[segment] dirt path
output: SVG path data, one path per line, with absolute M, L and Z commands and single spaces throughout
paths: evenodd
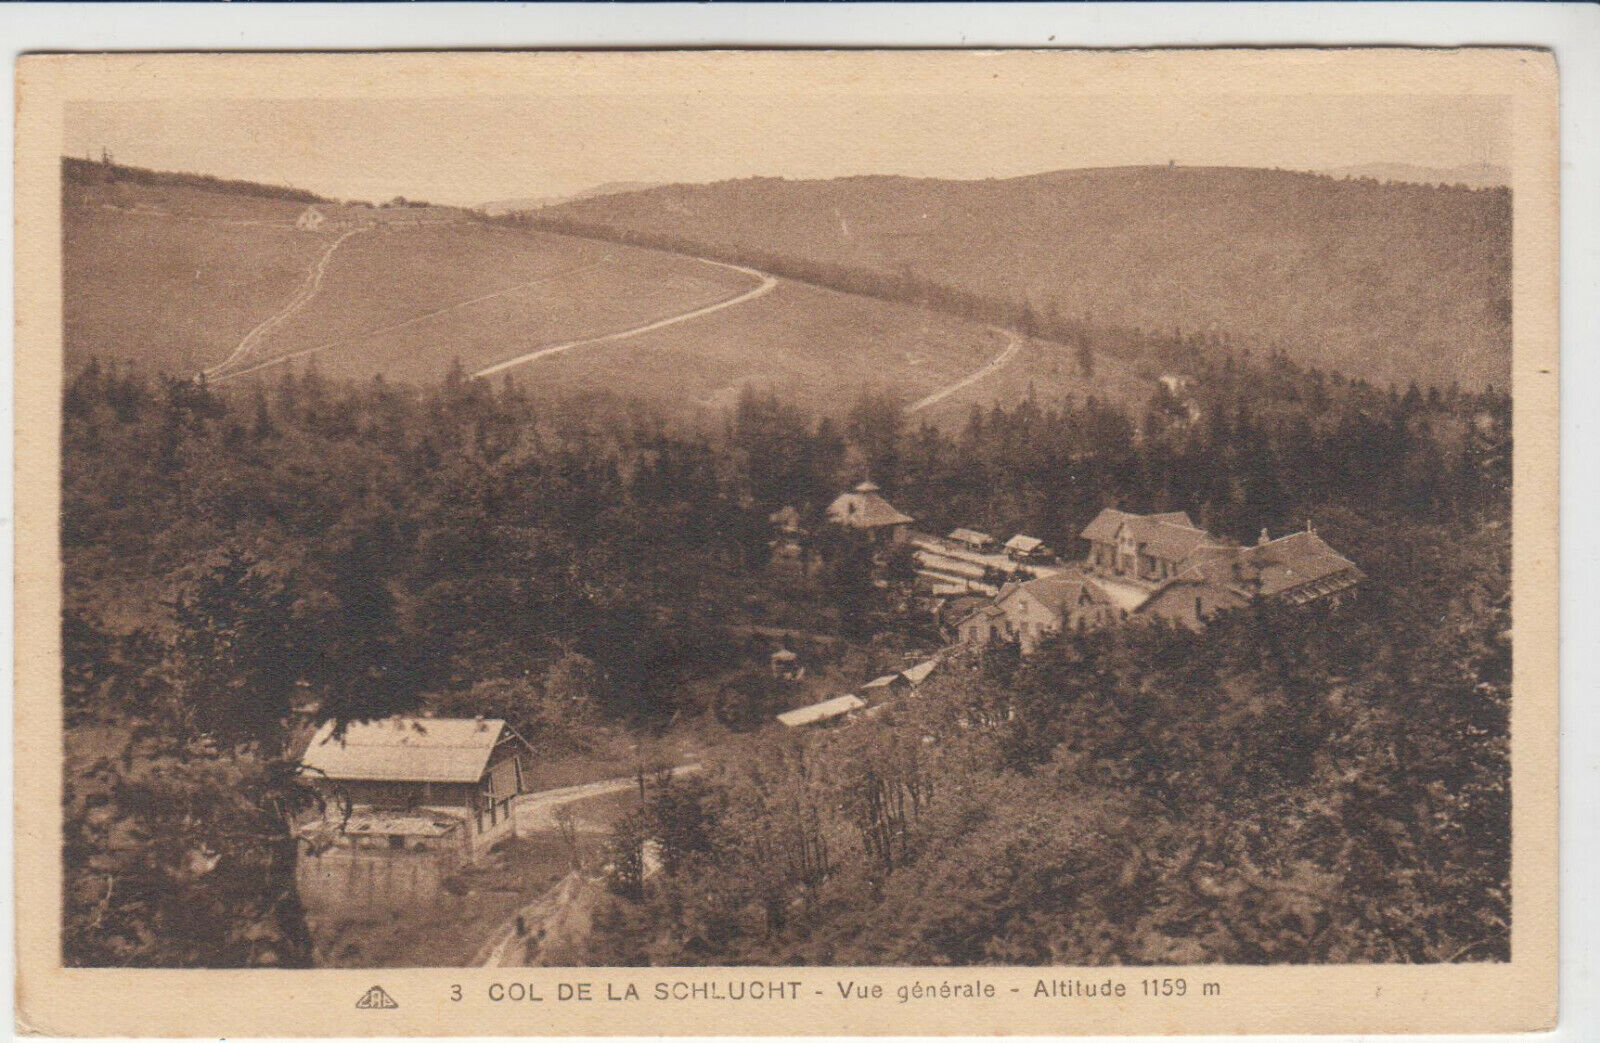
M 918 401 L 907 408 L 906 413 L 914 413 L 936 404 L 963 389 L 993 374 L 1010 362 L 1020 349 L 1022 341 L 1020 336 L 1009 331 L 1000 331 L 1008 338 L 1008 343 L 1000 354 L 982 367 L 960 380 Z
M 497 929 L 479 950 L 472 966 L 486 967 L 525 966 L 539 950 L 574 951 L 588 931 L 588 898 L 599 881 L 573 870 L 537 899 L 519 909 L 515 915 Z M 637 778 L 629 776 L 546 790 L 526 795 L 513 806 L 516 833 L 558 830 L 555 814 L 559 808 L 581 800 L 621 792 L 637 786 Z M 672 767 L 673 777 L 699 772 L 701 766 L 698 762 Z
M 592 270 L 611 262 L 613 258 L 608 255 L 597 262 L 562 270 L 487 294 L 455 302 L 449 305 L 403 321 L 374 329 L 352 336 L 287 353 L 242 369 L 235 370 L 214 378 L 215 383 L 239 377 L 330 349 L 356 344 L 377 336 L 397 331 L 464 308 L 562 278 Z M 225 362 L 219 366 L 207 371 L 208 376 L 229 363 Z
M 735 296 L 689 311 L 672 315 L 638 326 L 595 337 L 587 338 L 546 346 L 527 353 L 492 365 L 473 373 L 473 377 L 487 377 L 504 370 L 576 348 L 620 341 L 717 312 L 765 295 L 777 286 L 776 278 L 751 268 L 698 258 L 694 258 L 702 263 L 743 273 L 760 280 L 759 285 Z
M 474 959 L 473 966 L 482 967 L 528 966 L 529 942 L 542 947 L 559 941 L 568 945 L 580 939 L 575 936 L 572 913 L 579 898 L 592 883 L 576 871 L 571 871 L 538 899 L 520 909 L 514 918 L 498 928 Z M 519 920 L 522 927 L 521 933 L 517 930 Z
M 334 241 L 312 266 L 305 281 L 294 293 L 284 307 L 251 330 L 228 357 L 220 363 L 203 371 L 204 375 L 209 377 L 247 358 L 266 335 L 290 319 L 314 299 L 321 286 L 328 265 L 334 254 L 344 242 L 364 229 L 348 230 Z
M 524 796 L 513 806 L 516 832 L 520 835 L 526 832 L 541 831 L 554 831 L 558 828 L 554 813 L 561 807 L 585 799 L 621 792 L 638 786 L 637 777 L 628 776 L 531 793 Z M 671 770 L 674 778 L 695 773 L 701 770 L 699 762 L 674 766 Z

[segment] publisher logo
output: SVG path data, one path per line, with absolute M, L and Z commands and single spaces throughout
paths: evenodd
M 355 1005 L 357 1009 L 397 1009 L 399 1005 L 381 986 L 374 985 L 364 993 Z

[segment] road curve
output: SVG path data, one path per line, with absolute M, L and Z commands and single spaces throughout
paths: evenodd
M 758 286 L 735 296 L 689 311 L 658 319 L 643 325 L 599 336 L 545 346 L 487 367 L 472 374 L 475 378 L 488 377 L 510 368 L 528 363 L 547 356 L 565 352 L 573 349 L 624 340 L 720 311 L 765 295 L 777 286 L 776 278 L 752 268 L 700 258 L 694 258 L 702 263 L 739 272 L 761 280 Z
M 906 409 L 906 413 L 914 413 L 933 405 L 1003 368 L 1019 352 L 1022 342 L 1020 336 L 1015 333 L 1001 330 L 1008 339 L 1008 344 L 1000 354 L 982 367 L 960 380 L 914 403 Z
M 530 793 L 519 798 L 513 805 L 515 827 L 519 835 L 525 831 L 556 830 L 557 824 L 554 815 L 560 807 L 577 801 L 624 791 L 638 786 L 637 776 L 627 776 Z M 701 770 L 699 762 L 673 766 L 671 770 L 673 778 L 695 773 Z

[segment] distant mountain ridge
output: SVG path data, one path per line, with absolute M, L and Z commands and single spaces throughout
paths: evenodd
M 1036 313 L 1063 315 L 1090 325 L 1211 332 L 1256 351 L 1282 348 L 1298 361 L 1378 382 L 1504 386 L 1509 379 L 1511 335 L 1511 198 L 1507 189 L 1476 190 L 1255 168 L 1159 166 L 1066 170 L 1017 178 L 968 181 L 869 176 L 810 181 L 765 178 L 660 187 L 569 202 L 537 212 L 535 221 L 592 235 L 751 259 L 778 258 L 814 267 L 875 271 L 1005 299 Z
M 478 208 L 490 217 L 498 217 L 507 214 L 534 210 L 580 200 L 649 189 L 659 187 L 659 183 L 645 182 L 608 182 L 568 195 L 535 196 L 492 201 L 481 204 Z

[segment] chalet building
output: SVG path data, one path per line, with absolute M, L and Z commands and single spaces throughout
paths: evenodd
M 1222 546 L 1205 531 L 1195 526 L 1185 512 L 1139 515 L 1108 508 L 1102 511 L 1080 534 L 1090 545 L 1087 563 L 1094 572 L 1144 583 L 1161 583 L 1182 573 L 1187 558 L 1203 547 Z
M 995 600 L 967 617 L 958 627 L 961 643 L 972 645 L 982 645 L 1003 640 L 1016 640 L 1024 654 L 1031 653 L 1046 636 L 1065 630 L 1083 630 L 1104 625 L 1120 618 L 1116 605 L 1092 579 L 1080 574 L 1064 573 L 1020 583 L 1007 584 Z
M 403 850 L 410 835 L 429 838 L 429 847 L 451 846 L 469 860 L 512 832 L 512 801 L 525 790 L 525 758 L 531 757 L 531 746 L 501 720 L 398 717 L 347 726 L 341 737 L 335 737 L 333 721 L 323 724 L 301 758 L 301 775 L 327 797 L 331 808 L 319 829 L 338 819 L 343 837 L 366 836 Z
M 1246 549 L 1230 562 L 1227 577 L 1236 585 L 1255 596 L 1279 598 L 1299 605 L 1326 597 L 1335 597 L 1355 587 L 1365 577 L 1359 569 L 1320 538 L 1308 521 L 1306 529 L 1272 540 L 1264 528 L 1256 546 Z
M 849 492 L 839 495 L 827 508 L 826 516 L 830 522 L 866 532 L 878 543 L 900 543 L 905 541 L 907 527 L 914 519 L 896 509 L 880 495 L 881 488 L 869 481 L 863 481 Z

